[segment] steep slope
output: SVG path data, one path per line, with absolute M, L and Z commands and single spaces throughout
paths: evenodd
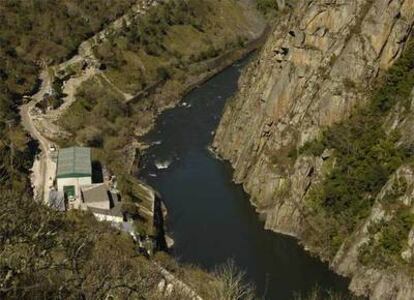
M 34 201 L 31 196 L 28 178 L 29 169 L 35 155 L 36 142 L 29 139 L 19 122 L 18 107 L 22 102 L 29 101 L 30 97 L 22 97 L 41 89 L 39 95 L 54 94 L 44 99 L 47 105 L 58 106 L 67 89 L 62 88 L 63 79 L 49 82 L 47 78 L 53 65 L 72 57 L 64 66 L 68 67 L 79 62 L 79 68 L 88 67 L 89 60 L 82 65 L 85 56 L 93 55 L 88 38 L 99 32 L 115 34 L 119 24 L 123 25 L 131 19 L 122 17 L 126 14 L 132 18 L 142 6 L 154 8 L 152 0 L 132 0 L 104 1 L 100 0 L 24 1 L 5 0 L 0 5 L 0 99 L 0 254 L 0 299 L 11 299 L 79 298 L 86 299 L 108 298 L 125 299 L 195 299 L 195 292 L 205 299 L 216 299 L 215 295 L 229 290 L 235 284 L 227 278 L 238 278 L 231 274 L 222 272 L 210 275 L 196 268 L 179 265 L 166 255 L 149 259 L 138 253 L 137 246 L 129 236 L 114 229 L 108 224 L 99 222 L 88 212 L 72 211 L 62 214 Z M 128 192 L 124 198 L 140 196 L 137 187 L 126 181 Z M 39 86 L 38 78 L 44 80 L 46 84 Z M 49 68 L 39 76 L 40 68 Z M 160 29 L 154 24 L 155 31 Z M 75 86 L 71 81 L 69 87 Z
M 240 80 L 240 90 L 236 98 L 229 101 L 212 145 L 219 154 L 233 164 L 235 181 L 243 183 L 258 211 L 265 217 L 265 228 L 300 238 L 307 247 L 329 261 L 338 272 L 355 278 L 350 287 L 358 293 L 384 299 L 395 298 L 405 299 L 414 295 L 414 285 L 411 278 L 412 258 L 401 264 L 392 259 L 382 267 L 364 262 L 362 245 L 369 241 L 369 235 L 363 233 L 365 242 L 356 247 L 361 229 L 375 212 L 370 208 L 378 206 L 381 188 L 398 168 L 409 161 L 409 125 L 399 125 L 408 122 L 410 109 L 400 110 L 392 124 L 389 119 L 396 102 L 404 100 L 407 104 L 407 93 L 414 85 L 411 79 L 412 55 L 402 60 L 398 67 L 390 70 L 406 48 L 414 21 L 414 1 L 299 1 L 294 11 L 278 23 L 259 56 L 249 67 Z M 411 212 L 397 231 L 401 234 L 396 252 L 405 250 L 410 245 L 407 228 L 411 226 Z M 386 209 L 393 216 L 386 220 L 401 220 L 398 209 Z M 404 212 L 410 211 L 410 203 L 404 203 Z M 387 101 L 394 96 L 387 91 L 394 91 L 396 101 Z M 399 271 L 391 276 L 390 269 Z M 352 141 L 364 140 L 358 145 Z M 386 81 L 381 79 L 387 71 Z M 388 87 L 381 89 L 375 93 L 379 86 Z M 414 52 L 411 46 L 406 52 Z M 386 93 L 388 98 L 380 97 Z

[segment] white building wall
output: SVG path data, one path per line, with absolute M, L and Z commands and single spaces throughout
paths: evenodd
M 71 186 L 71 185 L 75 186 L 75 194 L 77 199 L 80 199 L 81 192 L 80 190 L 80 186 L 87 185 L 91 185 L 92 183 L 91 177 L 89 176 L 90 177 L 70 178 L 57 178 L 57 187 L 58 191 L 63 191 L 63 187 L 66 186 Z
M 95 217 L 98 221 L 106 221 L 114 223 L 121 223 L 123 222 L 123 218 L 119 216 L 108 215 L 96 213 L 93 213 Z
M 91 177 L 81 177 L 77 180 L 79 180 L 79 184 L 80 186 L 87 185 L 91 185 L 92 183 Z

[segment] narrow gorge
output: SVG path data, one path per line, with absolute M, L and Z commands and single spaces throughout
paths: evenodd
M 216 152 L 234 166 L 234 178 L 250 195 L 252 204 L 265 220 L 265 229 L 297 237 L 306 249 L 327 260 L 335 271 L 352 279 L 350 289 L 359 295 L 369 296 L 373 299 L 410 299 L 414 298 L 413 261 L 414 241 L 412 155 L 412 122 L 413 54 L 412 29 L 414 22 L 414 0 L 315 1 L 299 1 L 292 12 L 279 19 L 257 59 L 249 65 L 239 81 L 239 92 L 227 104 L 213 143 Z
M 236 300 L 347 299 L 414 300 L 414 0 L 2 0 L 0 10 L 0 299 L 193 299 Z

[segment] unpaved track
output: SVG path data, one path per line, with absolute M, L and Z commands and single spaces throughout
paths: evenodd
M 21 121 L 23 126 L 29 133 L 33 139 L 37 140 L 41 151 L 32 168 L 31 180 L 35 199 L 47 203 L 49 196 L 49 186 L 51 182 L 50 178 L 54 179 L 56 170 L 56 164 L 52 159 L 49 150 L 52 143 L 41 133 L 48 131 L 43 128 L 37 128 L 34 120 L 37 118 L 45 120 L 45 118 L 51 120 L 55 119 L 76 100 L 75 96 L 77 88 L 85 81 L 99 72 L 94 63 L 96 60 L 93 55 L 93 46 L 105 40 L 109 34 L 120 29 L 124 26 L 130 24 L 133 19 L 143 14 L 151 7 L 162 1 L 148 0 L 138 0 L 129 11 L 89 39 L 81 43 L 78 49 L 78 54 L 57 66 L 52 68 L 56 70 L 61 70 L 83 62 L 89 62 L 89 67 L 79 76 L 74 78 L 70 78 L 66 83 L 64 90 L 67 95 L 61 108 L 43 115 L 39 115 L 35 109 L 36 104 L 40 102 L 48 92 L 49 94 L 52 89 L 52 80 L 47 70 L 42 71 L 39 78 L 42 82 L 38 92 L 32 96 L 32 100 L 28 103 L 21 105 L 20 110 Z M 44 122 L 38 122 L 37 126 L 43 126 L 47 127 L 47 121 L 45 125 L 40 125 Z
M 20 111 L 21 121 L 23 126 L 30 134 L 32 138 L 38 141 L 41 152 L 35 162 L 32 169 L 32 184 L 34 188 L 34 196 L 36 200 L 44 201 L 48 200 L 49 193 L 48 180 L 50 177 L 54 178 L 54 172 L 56 165 L 52 160 L 49 154 L 50 141 L 40 134 L 33 121 L 34 117 L 33 115 L 35 106 L 38 102 L 42 100 L 45 94 L 49 92 L 51 87 L 51 80 L 47 70 L 41 72 L 40 79 L 42 82 L 38 92 L 32 96 L 32 100 L 28 103 L 21 106 Z
M 49 111 L 41 117 L 47 122 L 52 122 L 57 120 L 67 108 L 71 106 L 76 100 L 75 96 L 78 88 L 82 85 L 82 83 L 92 78 L 97 74 L 101 74 L 103 78 L 112 89 L 119 93 L 127 100 L 135 97 L 123 91 L 113 84 L 109 79 L 98 67 L 99 63 L 94 54 L 93 48 L 97 45 L 104 42 L 113 33 L 120 30 L 125 26 L 129 27 L 133 20 L 145 14 L 149 8 L 167 0 L 140 0 L 135 4 L 133 5 L 129 11 L 92 37 L 81 43 L 78 49 L 78 54 L 74 56 L 65 62 L 53 67 L 54 71 L 64 71 L 73 66 L 86 63 L 88 67 L 79 74 L 74 75 L 66 81 L 64 83 L 62 92 L 67 95 L 63 99 L 63 103 L 58 109 Z M 47 130 L 42 130 L 42 132 L 47 132 Z
M 96 67 L 89 67 L 82 72 L 80 76 L 76 77 L 72 77 L 68 80 L 64 82 L 62 92 L 66 95 L 63 99 L 63 103 L 58 109 L 49 111 L 43 116 L 49 119 L 56 119 L 60 117 L 64 111 L 70 107 L 76 100 L 75 96 L 78 89 L 82 84 L 84 82 L 90 79 L 100 72 Z
M 57 119 L 70 105 L 76 101 L 75 96 L 77 88 L 85 81 L 100 73 L 95 64 L 96 60 L 93 54 L 93 46 L 105 40 L 110 33 L 121 28 L 126 24 L 128 26 L 134 18 L 144 14 L 149 8 L 167 0 L 140 0 L 132 7 L 130 11 L 112 23 L 106 28 L 88 40 L 83 42 L 79 47 L 78 54 L 67 61 L 53 68 L 56 70 L 62 70 L 73 65 L 87 61 L 92 64 L 77 77 L 70 78 L 65 84 L 63 92 L 67 94 L 62 105 L 59 109 L 40 115 L 35 108 L 36 104 L 43 100 L 44 96 L 52 91 L 52 79 L 47 69 L 44 69 L 38 77 L 41 81 L 41 85 L 37 93 L 31 97 L 31 101 L 20 106 L 21 124 L 29 133 L 33 139 L 37 140 L 41 151 L 34 163 L 32 169 L 31 180 L 34 191 L 34 199 L 48 204 L 50 180 L 55 178 L 56 170 L 56 162 L 54 162 L 49 151 L 50 147 L 53 143 L 41 134 L 34 121 L 37 118 Z M 199 300 L 203 300 L 192 288 L 159 265 L 155 263 L 159 269 L 164 278 L 176 288 L 184 292 L 190 299 Z M 115 90 L 123 95 L 128 100 L 134 96 L 123 92 L 117 87 L 103 74 L 103 79 Z M 154 214 L 147 209 L 146 211 L 150 215 Z M 43 122 L 38 122 L 39 127 Z

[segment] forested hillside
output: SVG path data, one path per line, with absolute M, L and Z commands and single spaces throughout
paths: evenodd
M 0 3 L 0 207 L 0 298 L 21 299 L 43 299 L 47 298 L 70 299 L 96 299 L 112 297 L 119 299 L 158 299 L 163 296 L 157 288 L 163 276 L 155 263 L 163 266 L 206 299 L 215 299 L 235 291 L 229 288 L 235 278 L 240 284 L 240 277 L 234 277 L 234 268 L 224 268 L 212 276 L 194 267 L 181 267 L 169 257 L 161 254 L 152 261 L 138 254 L 135 244 L 130 237 L 113 229 L 107 224 L 97 222 L 90 213 L 73 211 L 66 214 L 61 214 L 33 201 L 30 188 L 29 175 L 37 147 L 20 125 L 18 109 L 24 95 L 32 94 L 38 87 L 39 72 L 46 67 L 65 61 L 76 53 L 80 43 L 109 24 L 113 20 L 127 12 L 136 1 L 130 0 L 107 1 L 103 0 L 39 0 L 23 1 L 5 0 Z M 192 23 L 190 30 L 196 30 L 198 18 L 181 11 L 185 7 L 177 7 L 174 19 L 165 20 L 166 14 L 159 20 L 155 12 L 143 34 L 138 32 L 144 24 L 138 24 L 122 37 L 113 36 L 112 44 L 104 45 L 96 52 L 104 66 L 115 73 L 125 64 L 124 59 L 134 58 L 132 53 L 141 51 L 159 58 L 164 48 L 157 39 L 165 35 L 166 27 Z M 189 297 L 187 292 L 176 288 L 167 298 L 182 299 Z M 130 43 L 129 52 L 122 52 L 115 44 Z M 170 76 L 166 71 L 157 67 L 154 76 Z M 112 122 L 111 116 L 106 114 L 98 122 Z M 124 110 L 115 110 L 111 112 L 123 116 Z M 245 292 L 248 287 L 242 287 L 238 292 Z
M 0 103 L 0 156 L 1 184 L 0 237 L 1 241 L 0 270 L 0 298 L 43 298 L 98 297 L 107 293 L 108 289 L 118 286 L 119 295 L 125 295 L 146 284 L 138 274 L 145 271 L 145 264 L 137 259 L 130 259 L 135 255 L 131 243 L 127 238 L 117 235 L 108 227 L 97 223 L 89 216 L 63 216 L 53 212 L 34 202 L 30 196 L 28 180 L 28 170 L 31 166 L 34 153 L 29 150 L 29 138 L 20 126 L 17 109 L 23 95 L 36 89 L 39 69 L 45 64 L 66 59 L 76 50 L 80 42 L 107 24 L 116 17 L 125 12 L 133 1 L 2 1 L 0 5 Z M 117 258 L 117 265 L 93 263 L 94 257 L 99 260 L 103 258 L 109 262 L 102 254 L 107 253 L 111 244 L 113 253 Z M 125 276 L 125 272 L 135 268 L 134 283 Z M 119 289 L 128 280 L 130 289 Z M 85 261 L 92 263 L 90 266 L 85 265 Z M 94 270 L 93 277 L 90 270 Z M 98 265 L 103 268 L 99 271 Z
M 187 90 L 213 74 L 235 58 L 226 55 L 238 50 L 242 51 L 247 44 L 259 36 L 264 26 L 253 12 L 249 13 L 247 8 L 234 1 L 221 2 L 216 0 L 190 1 L 170 1 L 149 10 L 147 14 L 108 36 L 104 41 L 93 46 L 93 53 L 100 67 L 96 75 L 81 84 L 75 95 L 77 101 L 66 110 L 57 122 L 60 128 L 59 134 L 49 136 L 61 144 L 70 144 L 74 142 L 96 148 L 101 158 L 111 170 L 119 172 L 125 169 L 125 159 L 113 155 L 127 146 L 131 141 L 151 127 L 155 117 L 161 111 L 176 104 Z M 72 70 L 63 70 L 66 74 Z
M 70 1 L 39 0 L 27 1 L 17 1 L 7 0 L 0 2 L 0 64 L 0 138 L 1 142 L 0 169 L 2 183 L 1 188 L 12 189 L 16 191 L 25 191 L 26 185 L 27 169 L 31 164 L 31 160 L 27 145 L 28 141 L 19 124 L 17 108 L 21 101 L 22 95 L 29 93 L 36 88 L 38 73 L 41 67 L 50 63 L 64 60 L 74 53 L 82 41 L 126 11 L 134 1 L 130 0 L 110 1 L 91 0 L 87 1 L 76 0 Z

